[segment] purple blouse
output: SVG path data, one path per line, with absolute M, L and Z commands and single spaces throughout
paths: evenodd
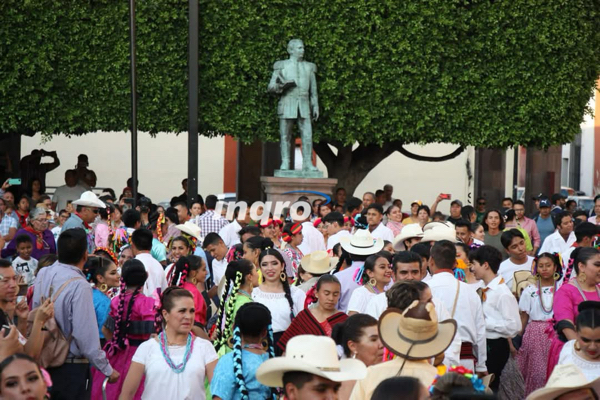
M 10 242 L 6 248 L 2 250 L 1 255 L 4 259 L 5 258 L 12 256 L 16 254 L 16 238 L 21 234 L 27 234 L 32 240 L 33 248 L 31 256 L 37 260 L 44 255 L 49 254 L 56 254 L 56 244 L 52 232 L 48 229 L 44 230 L 42 235 L 43 241 L 43 245 L 41 249 L 38 249 L 36 242 L 38 238 L 34 234 L 24 229 L 19 229 L 16 233 L 14 238 Z

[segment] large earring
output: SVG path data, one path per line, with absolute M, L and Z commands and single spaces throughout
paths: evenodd
M 580 272 L 577 277 L 577 280 L 582 284 L 586 282 L 587 278 L 586 274 L 584 272 Z
M 370 280 L 368 282 L 369 285 L 374 286 L 376 285 L 377 281 L 376 282 L 375 278 L 370 278 Z
M 560 279 L 560 274 L 557 272 L 555 272 L 553 276 L 553 279 L 556 281 Z
M 581 349 L 581 345 L 580 347 L 579 341 L 576 340 L 574 344 L 574 347 L 576 351 L 580 351 Z
M 283 282 L 285 282 L 287 278 L 286 274 L 283 271 L 280 275 L 280 280 Z
M 352 355 L 352 359 L 356 359 L 356 357 L 357 353 L 355 351 Z
M 192 282 L 195 286 L 197 283 L 197 278 L 195 277 L 191 279 Z
M 99 286 L 99 290 L 102 292 L 106 292 L 108 289 L 108 288 L 107 284 L 104 283 Z
M 263 350 L 263 351 L 267 351 L 269 348 L 269 343 L 267 339 L 263 339 L 261 342 L 261 343 Z

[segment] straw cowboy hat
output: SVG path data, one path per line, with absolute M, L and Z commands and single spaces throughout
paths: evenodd
M 338 258 L 331 258 L 326 251 L 313 251 L 313 252 L 303 257 L 301 261 L 301 265 L 303 270 L 309 273 L 319 275 L 325 274 L 333 270 L 336 266 Z
M 292 337 L 287 344 L 285 356 L 270 359 L 261 364 L 256 373 L 256 377 L 259 382 L 270 387 L 283 387 L 283 376 L 285 372 L 305 372 L 337 382 L 352 380 L 359 380 L 365 378 L 367 373 L 367 368 L 362 361 L 355 359 L 338 360 L 337 349 L 334 340 L 326 336 L 304 335 Z
M 87 191 L 82 193 L 81 197 L 77 200 L 73 201 L 72 204 L 78 206 L 92 207 L 101 208 L 106 208 L 106 206 L 96 195 L 96 194 L 91 191 Z
M 411 238 L 417 238 L 423 237 L 423 231 L 418 223 L 412 223 L 414 224 L 405 225 L 402 229 L 400 233 L 394 238 L 393 245 L 394 250 L 401 251 L 405 250 L 404 241 Z
M 381 316 L 378 323 L 379 333 L 384 346 L 397 355 L 409 360 L 418 360 L 431 358 L 444 352 L 450 345 L 456 333 L 457 323 L 453 318 L 438 323 L 434 305 L 430 303 L 423 303 L 416 300 L 403 312 L 395 308 L 388 308 Z
M 199 240 L 202 240 L 201 233 L 201 228 L 197 225 L 191 221 L 187 221 L 183 224 L 179 224 L 175 227 L 180 230 L 182 232 L 194 237 Z
M 421 240 L 422 242 L 426 242 L 446 240 L 453 242 L 457 242 L 457 236 L 456 231 L 454 225 L 448 222 L 430 222 L 423 227 L 423 236 Z
M 359 255 L 372 255 L 382 250 L 384 246 L 383 239 L 379 238 L 375 239 L 367 229 L 359 229 L 350 237 L 347 236 L 340 239 L 341 247 L 350 254 Z
M 597 395 L 600 394 L 600 377 L 590 382 L 578 367 L 572 364 L 556 365 L 546 385 L 546 386 L 531 393 L 526 400 L 553 400 L 566 393 L 577 390 L 584 389 L 592 389 Z

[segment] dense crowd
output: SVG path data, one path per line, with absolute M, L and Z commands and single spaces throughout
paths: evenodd
M 345 189 L 338 189 L 330 202 L 316 198 L 310 208 L 276 217 L 264 208 L 257 217 L 237 208 L 228 221 L 213 194 L 188 206 L 187 187 L 168 204 L 156 205 L 141 193 L 134 199 L 130 181 L 119 197 L 109 189 L 98 196 L 92 191 L 96 177 L 81 156 L 76 168 L 65 173 L 65 184 L 51 196 L 44 194 L 44 180 L 34 173 L 19 187 L 5 183 L 0 190 L 0 309 L 0 360 L 0 396 L 4 399 L 129 399 L 392 399 L 508 398 L 515 399 L 597 399 L 600 389 L 600 263 L 598 245 L 600 196 L 590 213 L 570 209 L 561 194 L 534 197 L 536 213 L 525 217 L 525 202 L 506 198 L 495 208 L 489 207 L 485 198 L 478 198 L 474 207 L 441 193 L 429 206 L 415 199 L 406 211 L 390 185 L 360 198 L 346 196 Z M 450 201 L 450 216 L 437 211 L 442 201 Z

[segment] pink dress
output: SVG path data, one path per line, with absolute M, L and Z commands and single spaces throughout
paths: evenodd
M 204 298 L 200 292 L 195 285 L 189 282 L 184 282 L 182 288 L 187 290 L 191 292 L 193 296 L 195 309 L 195 321 L 203 325 L 201 326 L 206 326 L 207 321 L 206 320 L 207 306 L 205 302 Z
M 154 304 L 154 299 L 139 293 L 136 297 L 129 316 L 130 324 L 129 331 L 126 337 L 129 343 L 124 350 L 116 351 L 111 355 L 108 351 L 110 343 L 105 346 L 104 350 L 107 351 L 107 357 L 110 364 L 113 368 L 119 372 L 120 376 L 118 382 L 111 384 L 107 384 L 107 400 L 117 400 L 120 394 L 125 379 L 131 363 L 132 358 L 140 344 L 149 339 L 154 330 L 155 313 Z M 92 367 L 92 399 L 102 399 L 102 384 L 105 378 L 104 374 Z M 114 329 L 114 320 L 117 315 L 120 297 L 118 296 L 111 300 L 109 316 L 105 325 L 108 327 L 113 326 L 112 332 Z M 125 296 L 124 306 L 122 320 L 124 320 L 132 294 L 129 291 Z M 134 397 L 137 400 L 141 399 L 144 387 L 143 379 Z

